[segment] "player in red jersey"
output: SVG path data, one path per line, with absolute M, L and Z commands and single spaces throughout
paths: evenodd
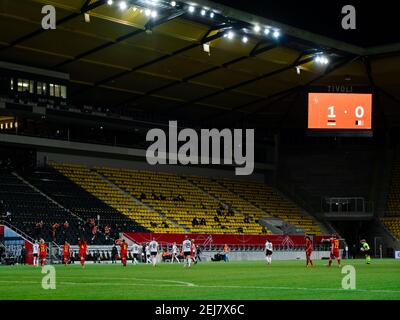
M 40 265 L 43 266 L 46 264 L 47 250 L 47 246 L 44 241 L 43 239 L 40 240 L 39 249 L 39 257 Z
M 306 252 L 306 266 L 308 269 L 309 263 L 313 268 L 312 253 L 312 242 L 310 237 L 308 236 L 305 237 L 306 243 L 306 249 L 305 254 Z
M 336 259 L 338 262 L 338 266 L 340 269 L 341 263 L 339 247 L 339 240 L 338 240 L 336 235 L 335 234 L 329 239 L 324 239 L 321 241 L 329 241 L 331 245 L 331 249 L 330 256 L 329 260 L 328 267 L 331 267 L 332 265 L 332 260 L 336 258 Z
M 66 240 L 63 247 L 63 260 L 65 267 L 68 263 L 70 258 L 70 246 L 68 242 Z
M 121 261 L 124 267 L 126 267 L 127 261 L 128 245 L 125 241 L 125 239 L 124 239 L 120 242 L 121 252 L 120 250 Z
M 194 239 L 192 239 L 191 242 L 190 250 L 191 258 L 194 264 L 198 263 L 196 261 L 196 246 L 194 242 Z
M 81 241 L 80 237 L 79 239 L 78 237 L 79 254 L 80 260 L 81 260 L 81 264 L 82 268 L 84 268 L 85 262 L 87 251 L 87 244 L 85 240 Z

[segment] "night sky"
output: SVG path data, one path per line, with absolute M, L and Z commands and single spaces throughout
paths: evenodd
M 360 46 L 366 47 L 400 42 L 400 15 L 396 5 L 397 0 L 383 0 L 377 1 L 365 0 L 361 1 L 349 0 L 345 1 L 341 0 L 301 0 L 297 1 L 279 0 L 213 0 L 215 2 L 272 19 L 286 24 L 350 43 Z M 355 6 L 357 13 L 357 30 L 343 30 L 341 26 L 342 17 L 341 10 L 344 5 L 351 5 Z

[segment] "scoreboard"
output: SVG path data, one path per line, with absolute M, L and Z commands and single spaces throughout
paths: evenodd
M 309 93 L 308 98 L 308 129 L 320 129 L 333 130 L 337 129 L 346 130 L 371 130 L 372 126 L 372 94 L 368 93 Z

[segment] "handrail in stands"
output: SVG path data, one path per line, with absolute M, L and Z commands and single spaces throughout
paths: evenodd
M 2 224 L 8 227 L 14 231 L 18 233 L 24 238 L 32 243 L 36 242 L 35 241 L 35 239 L 34 239 L 28 235 L 27 234 L 16 227 L 9 222 L 3 219 L 0 219 L 0 224 Z

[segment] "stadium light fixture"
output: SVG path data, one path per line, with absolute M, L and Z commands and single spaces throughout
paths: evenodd
M 121 1 L 120 3 L 119 1 L 119 7 L 121 10 L 125 10 L 127 7 L 127 3 L 125 1 Z
M 247 36 L 243 36 L 242 41 L 243 43 L 247 43 L 248 41 L 248 37 Z
M 149 17 L 151 14 L 153 12 L 149 9 L 145 9 L 145 15 Z
M 203 51 L 209 54 L 210 56 L 210 43 L 207 43 L 203 44 Z
M 113 5 L 113 0 L 108 0 L 107 3 L 110 7 L 111 6 Z
M 214 12 L 211 12 L 210 14 L 210 18 L 213 19 L 215 16 Z
M 269 28 L 265 28 L 264 33 L 265 35 L 269 35 L 270 33 L 270 29 Z
M 154 18 L 156 18 L 158 15 L 157 11 L 153 10 L 151 13 L 151 17 Z
M 171 3 L 170 3 L 172 7 L 175 7 L 177 5 L 176 1 L 171 1 Z
M 276 29 L 273 33 L 273 37 L 276 39 L 280 37 L 280 32 L 277 30 Z
M 322 65 L 326 65 L 329 64 L 329 60 L 325 55 L 321 54 L 317 54 L 314 59 L 314 61 L 318 64 Z
M 261 29 L 262 28 L 258 25 L 255 25 L 254 27 L 254 31 L 257 33 L 259 33 Z
M 227 38 L 231 40 L 235 37 L 235 36 L 234 32 L 230 31 L 229 31 L 227 35 Z
M 194 13 L 195 11 L 195 7 L 193 6 L 189 6 L 188 10 L 190 13 Z
M 204 16 L 206 15 L 206 10 L 202 9 L 201 11 L 201 15 Z

